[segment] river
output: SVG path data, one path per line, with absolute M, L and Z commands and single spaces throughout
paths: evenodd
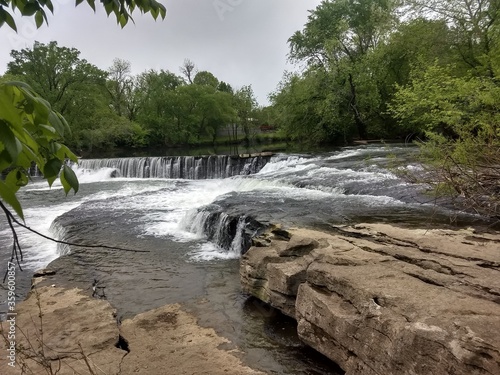
M 289 374 L 339 374 L 338 370 L 329 362 L 303 346 L 294 334 L 294 323 L 277 312 L 241 293 L 239 285 L 238 262 L 241 252 L 247 249 L 253 236 L 271 222 L 287 226 L 307 226 L 327 230 L 333 224 L 364 222 L 391 222 L 409 225 L 447 225 L 452 217 L 465 224 L 480 222 L 476 217 L 458 213 L 433 203 L 432 198 L 420 192 L 423 187 L 409 184 L 394 173 L 399 166 L 418 171 L 420 167 L 411 161 L 417 149 L 404 145 L 378 145 L 339 148 L 328 152 L 309 154 L 291 154 L 238 158 L 224 156 L 198 157 L 120 158 L 115 159 L 83 160 L 74 168 L 80 181 L 80 192 L 65 197 L 58 182 L 50 190 L 43 181 L 35 181 L 20 191 L 20 199 L 25 210 L 26 224 L 40 232 L 68 241 L 90 245 L 105 245 L 148 252 L 131 252 L 120 250 L 57 245 L 20 228 L 19 233 L 24 254 L 23 271 L 17 274 L 17 298 L 25 297 L 34 270 L 49 266 L 56 270 L 59 283 L 89 290 L 95 279 L 103 287 L 107 298 L 117 310 L 120 319 L 169 303 L 179 302 L 199 318 L 200 324 L 212 327 L 222 335 L 227 337 L 245 353 L 244 361 L 268 373 Z M 0 233 L 1 263 L 6 265 L 12 237 L 4 224 Z M 5 313 L 5 291 L 0 289 L 0 313 Z

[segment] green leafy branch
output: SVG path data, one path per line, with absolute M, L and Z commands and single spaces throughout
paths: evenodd
M 14 19 L 12 13 L 16 10 L 23 16 L 34 18 L 37 28 L 41 27 L 44 23 L 48 24 L 47 11 L 54 12 L 54 8 L 51 0 L 0 0 L 0 28 L 4 23 L 17 32 L 17 27 Z M 159 15 L 163 20 L 166 15 L 166 8 L 161 4 L 155 0 L 100 0 L 108 16 L 112 13 L 115 15 L 118 24 L 123 27 L 127 24 L 130 19 L 134 23 L 131 13 L 137 8 L 143 13 L 150 13 L 156 21 Z M 75 0 L 75 5 L 78 5 L 86 1 L 93 10 L 96 11 L 95 0 Z M 7 11 L 10 7 L 11 11 Z
M 29 180 L 29 171 L 34 162 L 48 182 L 50 187 L 59 175 L 66 195 L 72 188 L 76 194 L 79 188 L 79 182 L 73 170 L 65 163 L 68 159 L 74 162 L 78 161 L 76 155 L 66 146 L 59 142 L 70 130 L 68 124 L 60 114 L 52 110 L 50 104 L 32 90 L 27 84 L 20 82 L 7 82 L 0 84 L 0 107 L 2 111 L 0 115 L 0 170 L 5 177 L 0 182 L 0 199 L 11 207 L 20 218 L 24 220 L 24 214 L 16 194 L 20 187 L 25 186 Z
M 16 194 L 20 188 L 28 183 L 30 176 L 29 171 L 33 164 L 42 172 L 50 187 L 59 175 L 66 195 L 72 188 L 76 194 L 79 188 L 79 182 L 73 170 L 66 164 L 66 160 L 78 161 L 76 155 L 58 141 L 70 131 L 68 124 L 60 114 L 52 110 L 50 104 L 33 91 L 27 84 L 20 82 L 6 82 L 0 84 L 0 131 L 0 170 L 1 174 L 0 183 L 0 206 L 5 215 L 13 236 L 13 241 L 11 261 L 15 258 L 19 266 L 23 256 L 14 224 L 19 222 L 5 205 L 9 205 L 20 218 L 24 221 L 24 213 Z

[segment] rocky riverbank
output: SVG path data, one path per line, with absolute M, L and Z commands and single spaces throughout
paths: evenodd
M 298 336 L 305 342 L 337 363 L 349 375 L 453 374 L 457 375 L 500 374 L 500 234 L 478 233 L 471 228 L 457 231 L 443 230 L 402 229 L 393 225 L 363 225 L 334 227 L 330 233 L 301 229 L 287 231 L 276 229 L 255 240 L 254 245 L 242 258 L 240 271 L 243 290 L 298 320 Z
M 0 363 L 0 375 L 33 374 L 123 374 L 180 374 L 184 375 L 203 374 L 247 374 L 254 375 L 263 374 L 244 365 L 237 356 L 237 350 L 220 348 L 229 341 L 219 335 L 212 329 L 199 326 L 194 316 L 184 311 L 180 304 L 170 304 L 154 310 L 143 313 L 122 322 L 117 322 L 115 311 L 109 302 L 88 296 L 86 292 L 77 288 L 70 289 L 47 285 L 50 279 L 40 283 L 20 305 L 17 310 L 15 334 L 16 338 L 15 367 L 11 367 L 5 359 L 7 351 L 5 340 L 1 340 L 0 349 L 3 354 Z M 6 335 L 9 329 L 9 322 L 2 322 L 2 336 Z
M 240 274 L 243 290 L 278 309 L 298 322 L 297 330 L 301 340 L 340 365 L 347 375 L 453 374 L 457 375 L 500 374 L 500 235 L 477 232 L 470 228 L 457 231 L 408 229 L 379 224 L 333 227 L 328 233 L 305 229 L 284 230 L 276 227 L 253 241 L 254 246 L 241 258 Z M 74 374 L 263 374 L 243 363 L 238 349 L 209 325 L 200 326 L 196 317 L 181 304 L 171 303 L 119 322 L 113 307 L 108 301 L 91 297 L 92 291 L 60 285 L 56 275 L 48 273 L 34 279 L 36 287 L 16 309 L 16 368 L 10 367 L 4 357 L 0 362 L 0 374 L 43 373 Z M 7 354 L 9 345 L 0 340 L 0 350 Z M 2 335 L 6 334 L 10 326 L 2 322 Z

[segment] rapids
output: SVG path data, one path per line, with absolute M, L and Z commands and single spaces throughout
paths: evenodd
M 131 253 L 103 249 L 70 247 L 53 243 L 25 230 L 18 231 L 24 253 L 23 272 L 17 272 L 17 292 L 19 300 L 27 294 L 33 270 L 49 265 L 56 270 L 60 283 L 88 289 L 95 278 L 106 288 L 107 297 L 122 319 L 168 303 L 180 302 L 197 315 L 201 323 L 212 326 L 242 349 L 249 364 L 258 361 L 260 369 L 285 374 L 337 374 L 327 365 L 312 358 L 293 335 L 275 331 L 279 325 L 285 333 L 293 323 L 244 295 L 239 291 L 238 258 L 249 247 L 252 237 L 269 223 L 280 223 L 286 226 L 311 226 L 327 230 L 331 224 L 371 221 L 440 225 L 448 223 L 450 215 L 470 224 L 479 219 L 433 204 L 432 199 L 420 192 L 421 187 L 408 184 L 393 173 L 400 164 L 418 171 L 419 167 L 410 161 L 417 149 L 403 145 L 371 145 L 343 148 L 320 154 L 282 154 L 241 158 L 224 156 L 196 157 L 162 157 L 83 160 L 74 169 L 80 181 L 79 194 L 66 196 L 57 182 L 50 188 L 42 181 L 35 181 L 19 191 L 28 226 L 56 238 L 84 244 L 102 244 L 150 251 L 146 253 Z M 7 225 L 2 225 L 0 233 L 1 264 L 7 264 L 12 239 Z M 0 293 L 1 309 L 5 307 L 6 292 L 2 289 Z

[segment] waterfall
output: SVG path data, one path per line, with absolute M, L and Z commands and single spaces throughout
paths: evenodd
M 257 173 L 262 169 L 271 158 L 271 154 L 231 156 L 226 155 L 208 156 L 201 156 L 197 157 L 191 156 L 144 157 L 100 159 L 81 159 L 78 167 L 87 170 L 97 170 L 103 168 L 114 168 L 117 172 L 115 176 L 131 178 L 155 178 L 178 179 L 210 179 L 225 178 L 237 175 L 245 175 Z
M 50 232 L 53 234 L 53 238 L 63 241 L 65 240 L 67 233 L 67 231 L 65 227 L 57 220 L 56 220 L 51 224 L 50 228 Z M 66 244 L 57 243 L 57 254 L 60 256 L 66 255 L 70 253 L 70 247 Z
M 201 237 L 204 237 L 216 245 L 222 250 L 239 254 L 245 253 L 251 247 L 252 238 L 265 229 L 265 225 L 248 216 L 233 216 L 221 211 L 217 205 L 210 205 L 199 209 L 188 212 L 180 223 L 180 227 L 185 230 L 196 234 Z
M 242 216 L 241 218 L 240 216 L 236 229 L 236 233 L 231 243 L 230 250 L 232 252 L 236 254 L 243 254 L 247 250 L 249 249 L 244 247 L 246 247 L 246 242 L 244 237 L 246 226 L 246 217 Z

